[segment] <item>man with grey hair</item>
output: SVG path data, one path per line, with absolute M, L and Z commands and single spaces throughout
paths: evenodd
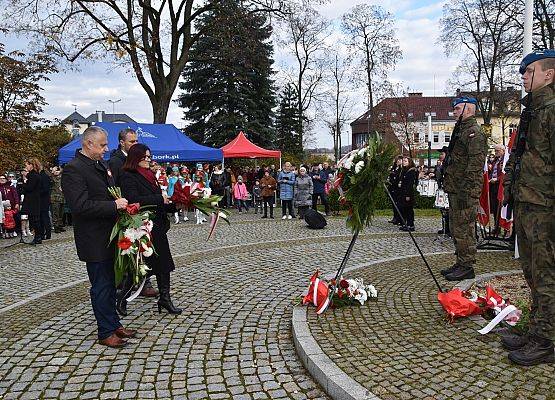
M 66 202 L 72 213 L 76 248 L 79 259 L 85 262 L 91 286 L 90 293 L 92 306 L 97 323 L 99 343 L 111 347 L 123 347 L 126 343 L 125 338 L 135 337 L 136 331 L 123 328 L 116 312 L 116 294 L 113 259 L 115 250 L 113 243 L 110 243 L 110 234 L 118 216 L 118 210 L 125 209 L 128 203 L 124 197 L 114 200 L 107 190 L 111 186 L 115 186 L 114 180 L 103 157 L 108 150 L 108 139 L 106 131 L 100 127 L 92 126 L 85 130 L 82 137 L 82 148 L 76 151 L 75 158 L 66 164 L 62 176 L 62 189 Z

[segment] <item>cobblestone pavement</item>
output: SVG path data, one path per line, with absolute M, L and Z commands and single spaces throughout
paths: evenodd
M 291 309 L 305 288 L 311 274 L 317 267 L 329 272 L 337 267 L 350 239 L 343 219 L 330 219 L 328 227 L 320 231 L 309 230 L 301 221 L 262 220 L 250 215 L 234 216 L 232 226 L 221 225 L 213 241 L 205 243 L 208 227 L 183 224 L 171 227 L 170 240 L 178 267 L 172 276 L 172 294 L 175 304 L 185 309 L 181 316 L 157 315 L 155 300 L 140 298 L 129 305 L 130 315 L 123 320 L 125 326 L 139 329 L 139 337 L 122 350 L 109 349 L 95 344 L 96 328 L 90 305 L 84 265 L 77 260 L 70 232 L 40 246 L 15 247 L 0 250 L 3 284 L 0 298 L 0 352 L 0 398 L 138 398 L 235 399 L 279 398 L 307 399 L 327 398 L 297 360 L 291 336 Z M 407 234 L 400 234 L 382 218 L 378 218 L 373 226 L 365 230 L 354 249 L 350 265 L 402 254 L 416 254 Z M 418 239 L 426 252 L 448 251 L 451 245 L 433 241 L 430 234 L 440 222 L 434 219 L 421 219 L 418 229 L 424 233 Z M 62 290 L 46 291 L 67 284 Z M 23 300 L 30 300 L 24 304 L 16 305 Z
M 381 399 L 539 399 L 555 399 L 554 365 L 546 365 L 524 368 L 513 365 L 507 360 L 507 352 L 500 346 L 498 334 L 491 334 L 483 336 L 476 331 L 482 327 L 470 319 L 461 319 L 452 324 L 444 320 L 444 313 L 437 300 L 437 289 L 426 273 L 419 258 L 410 258 L 374 265 L 353 271 L 348 276 L 363 278 L 365 282 L 375 284 L 379 292 L 378 300 L 365 306 L 336 309 L 317 318 L 313 309 L 307 310 L 310 329 L 314 337 L 327 355 L 346 373 Z M 520 268 L 509 252 L 478 253 L 477 273 Z M 433 269 L 438 271 L 447 264 L 444 256 L 430 256 L 429 260 Z M 446 281 L 442 279 L 441 283 L 447 286 Z

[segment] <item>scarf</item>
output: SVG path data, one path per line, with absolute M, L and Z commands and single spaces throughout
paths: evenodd
M 159 185 L 155 175 L 149 168 L 137 167 L 137 172 L 143 176 L 151 185 L 152 186 L 157 189 L 159 188 Z

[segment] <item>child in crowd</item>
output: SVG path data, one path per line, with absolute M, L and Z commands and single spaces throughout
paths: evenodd
M 202 179 L 202 175 L 196 173 L 195 177 L 195 181 L 191 185 L 191 195 L 201 198 L 205 196 L 205 187 Z M 203 214 L 197 209 L 195 209 L 196 224 L 203 224 L 204 221 L 206 221 Z
M 4 238 L 18 237 L 15 231 L 16 227 L 15 217 L 16 211 L 11 209 L 10 200 L 4 202 Z
M 262 213 L 262 198 L 261 191 L 260 182 L 257 178 L 253 187 L 253 206 L 255 209 L 255 214 L 258 213 L 259 208 L 261 213 Z
M 175 167 L 172 167 L 172 171 L 170 176 L 167 180 L 167 194 L 170 198 L 173 196 L 174 190 L 176 184 L 180 179 L 179 169 L 177 166 L 173 166 Z M 174 222 L 178 224 L 179 222 L 180 224 L 179 216 L 179 212 L 175 212 L 174 215 Z
M 330 174 L 329 173 L 327 182 L 325 184 L 324 189 L 327 196 L 333 187 L 334 182 L 335 178 L 333 174 Z
M 246 201 L 248 197 L 248 192 L 245 184 L 241 175 L 237 176 L 237 182 L 234 186 L 233 193 L 234 198 L 239 212 L 242 212 L 242 208 L 243 206 L 248 213 L 248 205 Z

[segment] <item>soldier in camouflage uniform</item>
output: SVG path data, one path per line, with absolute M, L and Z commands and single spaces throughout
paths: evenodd
M 504 182 L 504 204 L 510 197 L 514 202 L 514 226 L 517 238 L 521 266 L 531 291 L 532 303 L 529 330 L 525 335 L 503 335 L 502 344 L 510 350 L 509 359 L 515 363 L 526 366 L 554 362 L 555 318 L 555 215 L 554 211 L 555 193 L 555 50 L 545 50 L 532 53 L 524 58 L 520 68 L 527 96 L 521 102 L 532 112 L 525 139 L 521 143 L 523 150 L 519 163 L 516 155 L 518 151 L 514 146 L 505 169 L 506 175 Z
M 487 153 L 486 138 L 476 120 L 475 115 L 477 102 L 474 98 L 460 97 L 453 100 L 454 113 L 457 118 L 461 118 L 460 129 L 451 139 L 453 141 L 444 171 L 443 189 L 449 194 L 449 223 L 456 250 L 457 261 L 452 267 L 440 271 L 448 281 L 458 281 L 475 277 L 473 266 L 476 261 L 476 245 L 475 230 L 476 212 L 482 187 L 483 169 Z
M 53 183 L 52 190 L 50 196 L 52 215 L 52 219 L 55 233 L 60 233 L 66 231 L 63 227 L 63 217 L 65 201 L 63 193 L 61 187 L 61 171 L 60 167 L 53 167 L 52 172 L 52 177 Z

